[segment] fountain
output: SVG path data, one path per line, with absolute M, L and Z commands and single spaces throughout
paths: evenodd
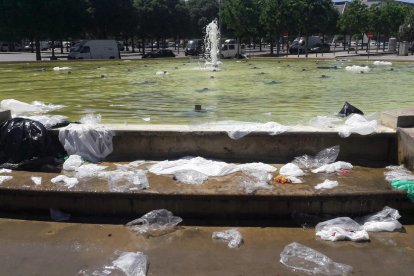
M 219 62 L 218 57 L 219 59 L 220 45 L 220 33 L 218 28 L 217 19 L 214 19 L 213 21 L 206 26 L 206 34 L 204 39 L 205 51 L 206 64 L 208 68 L 212 67 L 213 69 L 218 67 Z

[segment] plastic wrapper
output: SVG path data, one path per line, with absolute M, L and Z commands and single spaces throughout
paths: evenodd
M 229 229 L 229 230 L 213 232 L 212 237 L 214 239 L 221 240 L 227 242 L 228 242 L 228 247 L 231 248 L 236 248 L 240 246 L 242 244 L 243 240 L 241 233 L 236 229 Z
M 273 187 L 267 183 L 272 180 L 272 175 L 269 173 L 264 171 L 246 170 L 242 172 L 244 172 L 245 176 L 239 177 L 236 180 L 241 186 L 247 194 L 252 194 L 261 189 L 270 189 Z
M 117 192 L 122 192 L 128 190 L 141 190 L 149 188 L 149 183 L 145 171 L 141 170 L 129 171 L 125 171 L 118 170 L 114 171 L 110 171 L 100 175 L 106 175 L 108 180 L 109 190 Z
M 336 129 L 341 137 L 344 138 L 349 137 L 352 133 L 356 133 L 362 135 L 369 135 L 369 134 L 377 132 L 378 128 L 378 122 L 375 120 L 367 120 L 364 116 L 357 114 L 353 114 L 345 121 L 344 125 L 337 126 Z
M 370 71 L 370 68 L 367 66 L 363 66 L 354 65 L 350 66 L 346 66 L 345 69 L 347 71 L 355 73 L 368 72 Z
M 174 231 L 176 227 L 183 220 L 179 217 L 175 216 L 169 211 L 165 209 L 157 209 L 159 210 L 154 210 L 137 219 L 127 223 L 126 225 L 129 229 L 138 234 L 148 236 L 157 236 L 165 234 Z
M 3 183 L 12 179 L 13 179 L 13 176 L 8 176 L 0 175 L 0 184 L 4 184 Z
M 85 124 L 70 124 L 65 128 L 61 128 L 59 131 L 59 140 L 69 155 L 78 155 L 87 160 L 95 163 L 101 161 L 111 153 L 112 153 L 113 149 L 112 139 L 114 135 L 112 131 L 102 125 L 92 123 L 92 120 L 82 120 L 88 123 Z
M 208 176 L 200 172 L 193 170 L 183 170 L 175 172 L 174 177 L 176 180 L 182 183 L 196 185 L 200 185 L 207 181 L 208 180 Z
M 349 240 L 357 242 L 364 241 L 369 241 L 369 236 L 366 230 L 364 230 L 362 226 L 355 221 L 348 217 L 339 217 L 334 219 L 333 219 L 316 224 L 316 236 L 319 236 L 321 239 L 331 241 Z
M 59 175 L 51 179 L 51 182 L 55 184 L 64 183 L 65 187 L 66 187 L 69 189 L 73 188 L 75 186 L 79 183 L 78 179 L 74 178 L 71 178 L 64 175 Z
M 32 176 L 31 178 L 32 182 L 36 185 L 41 185 L 42 181 L 42 177 L 40 177 Z
M 404 166 L 405 165 L 402 165 L 398 166 L 388 166 L 385 168 L 389 171 L 384 172 L 385 178 L 388 182 L 391 182 L 395 180 L 407 180 L 414 181 L 414 176 L 411 171 L 407 170 Z
M 229 124 L 227 132 L 229 137 L 236 140 L 242 138 L 247 135 L 253 132 L 265 132 L 269 134 L 270 135 L 275 135 L 280 134 L 287 131 L 289 127 L 282 125 L 281 125 L 275 122 L 261 123 L 249 123 L 245 122 L 247 123 L 240 123 L 232 124 L 234 125 Z
M 326 179 L 325 181 L 321 183 L 316 185 L 315 188 L 316 189 L 331 189 L 337 187 L 339 185 L 338 182 L 339 181 L 334 181 Z
M 300 167 L 293 163 L 288 163 L 286 164 L 280 168 L 279 173 L 281 175 L 289 177 L 298 177 L 303 176 L 305 175 L 304 171 L 299 168 Z
M 126 276 L 144 276 L 147 274 L 148 264 L 148 259 L 146 255 L 141 252 L 125 252 L 121 254 L 119 258 L 113 261 L 113 266 L 119 269 L 124 272 Z
M 365 230 L 369 232 L 381 232 L 386 231 L 391 232 L 402 228 L 402 224 L 397 220 L 401 217 L 398 210 L 385 206 L 383 210 L 374 214 L 370 215 L 357 219 Z
M 75 177 L 79 180 L 86 181 L 92 178 L 100 177 L 104 177 L 106 175 L 102 174 L 101 174 L 107 167 L 108 166 L 104 166 L 95 164 L 84 164 L 77 168 L 76 167 Z
M 351 274 L 353 269 L 351 266 L 344 264 L 335 262 L 331 259 L 325 255 L 317 251 L 310 248 L 299 243 L 293 242 L 285 247 L 280 254 L 280 262 L 294 271 L 298 271 L 303 272 L 308 274 L 319 275 L 347 275 Z
M 338 161 L 336 162 L 331 164 L 327 164 L 320 167 L 311 171 L 314 173 L 331 173 L 336 172 L 342 170 L 350 170 L 354 167 L 350 163 L 342 161 Z
M 53 138 L 44 126 L 39 122 L 28 119 L 18 118 L 14 118 L 0 123 L 0 167 L 4 168 L 20 170 L 43 170 L 47 167 L 48 169 L 53 168 L 58 168 L 63 161 L 64 151 L 60 144 L 56 141 Z
M 338 156 L 340 151 L 340 147 L 338 145 L 336 146 L 330 147 L 322 150 L 315 155 L 316 156 L 305 155 L 297 157 L 295 157 L 293 163 L 297 165 L 301 168 L 309 169 L 313 168 L 317 168 L 323 165 L 324 165 L 335 162 Z
M 81 157 L 82 156 L 76 155 L 70 155 L 65 161 L 63 164 L 63 169 L 69 171 L 74 171 L 81 166 L 84 162 Z

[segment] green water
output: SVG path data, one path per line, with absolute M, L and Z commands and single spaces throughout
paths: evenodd
M 378 112 L 386 110 L 414 106 L 412 79 L 414 72 L 414 63 L 395 63 L 391 66 L 373 66 L 372 62 L 310 61 L 251 60 L 245 61 L 226 60 L 220 67 L 220 71 L 215 72 L 204 70 L 204 65 L 196 60 L 182 59 L 169 59 L 167 60 L 91 61 L 0 64 L 0 100 L 10 98 L 26 102 L 41 101 L 45 103 L 62 104 L 66 108 L 49 113 L 69 116 L 69 120 L 78 120 L 82 115 L 90 113 L 101 114 L 104 123 L 134 123 L 157 124 L 161 123 L 174 124 L 211 122 L 229 120 L 260 122 L 274 121 L 284 124 L 304 123 L 318 115 L 332 115 L 340 110 L 344 102 L 348 101 L 367 113 Z M 346 72 L 345 67 L 352 65 L 369 65 L 371 69 L 367 74 Z M 54 66 L 68 66 L 73 68 L 69 71 L 53 71 Z M 201 104 L 204 112 L 194 112 L 195 104 Z M 317 69 L 321 66 L 337 66 L 336 70 Z M 157 75 L 156 71 L 167 71 L 169 75 Z M 145 122 L 143 118 L 152 118 Z

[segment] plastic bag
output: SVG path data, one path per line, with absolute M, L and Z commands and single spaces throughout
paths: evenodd
M 149 188 L 149 183 L 144 170 L 126 171 L 117 170 L 103 173 L 105 174 L 108 180 L 109 190 L 117 192 L 123 192 L 127 190 L 141 190 Z
M 359 109 L 352 105 L 346 101 L 343 106 L 341 110 L 339 111 L 338 115 L 340 116 L 344 116 L 346 117 L 350 115 L 351 114 L 359 114 L 364 115 L 364 113 Z
M 126 226 L 131 230 L 136 233 L 141 235 L 156 236 L 162 235 L 171 232 L 175 230 L 176 225 L 183 221 L 180 217 L 175 216 L 169 211 L 165 209 L 157 209 L 159 210 L 154 210 L 137 219 L 127 223 Z
M 5 173 L 10 173 L 13 171 L 10 169 L 6 169 L 2 168 L 4 169 L 0 169 L 0 174 Z
M 13 176 L 6 176 L 0 175 L 0 184 L 4 184 L 3 183 L 12 179 L 13 179 Z
M 353 269 L 351 266 L 344 264 L 335 262 L 331 259 L 325 255 L 317 251 L 303 245 L 299 243 L 293 242 L 285 247 L 280 254 L 280 262 L 286 266 L 296 271 L 304 272 L 308 274 L 323 275 L 346 275 L 351 274 Z
M 331 173 L 336 172 L 342 170 L 350 170 L 354 167 L 350 163 L 342 161 L 338 161 L 336 162 L 331 164 L 327 164 L 320 167 L 311 171 L 314 173 Z
M 338 186 L 338 181 L 334 181 L 326 179 L 325 181 L 321 183 L 316 185 L 315 188 L 316 189 L 331 189 Z
M 64 175 L 59 175 L 51 179 L 51 182 L 55 184 L 64 183 L 66 188 L 70 189 L 72 188 L 79 183 L 78 179 L 74 178 L 71 178 Z
M 111 153 L 112 153 L 113 149 L 112 139 L 114 135 L 113 132 L 102 125 L 91 123 L 94 121 L 89 118 L 82 120 L 89 123 L 83 124 L 70 124 L 65 128 L 59 129 L 59 140 L 69 155 L 79 155 L 83 158 L 94 163 L 101 161 Z
M 402 224 L 397 220 L 401 217 L 398 210 L 385 206 L 383 210 L 372 215 L 370 215 L 357 219 L 361 224 L 364 229 L 369 232 L 379 232 L 386 231 L 391 232 L 402 228 Z
M 207 181 L 208 180 L 208 176 L 200 172 L 193 170 L 181 170 L 176 172 L 175 171 L 174 178 L 179 182 L 187 184 L 200 185 Z
M 64 120 L 68 119 L 67 118 L 66 116 L 58 115 L 38 115 L 36 116 L 27 116 L 23 117 L 25 118 L 40 122 L 41 123 L 48 129 L 53 128 L 57 126 L 62 126 L 63 123 L 70 124 Z
M 32 104 L 30 104 L 13 99 L 5 99 L 0 102 L 0 105 L 1 109 L 6 110 L 10 110 L 12 114 L 12 118 L 13 117 L 24 114 L 39 113 L 44 113 L 55 110 L 60 109 L 64 107 L 63 105 L 55 105 L 51 104 L 47 105 L 41 102 L 37 101 L 32 102 Z
M 385 172 L 384 171 L 385 179 L 390 182 L 391 182 L 395 180 L 405 180 L 414 181 L 414 176 L 411 171 L 407 170 L 404 166 L 405 165 L 401 165 L 399 166 L 388 166 L 385 168 L 389 171 Z
M 287 176 L 298 177 L 303 176 L 306 174 L 295 164 L 291 163 L 287 163 L 287 164 L 281 167 L 279 171 L 280 175 Z
M 63 161 L 64 151 L 60 144 L 54 140 L 43 125 L 39 122 L 28 119 L 18 118 L 14 118 L 0 123 L 0 167 L 5 168 L 23 170 L 32 170 L 57 169 L 59 168 Z
M 76 155 L 70 155 L 65 161 L 63 165 L 63 169 L 69 171 L 74 171 L 81 166 L 84 162 L 81 157 L 82 156 Z
M 243 241 L 241 233 L 236 229 L 229 229 L 229 230 L 213 232 L 212 237 L 214 239 L 222 240 L 228 242 L 228 247 L 231 248 L 235 248 L 239 247 L 242 243 Z
M 320 166 L 334 162 L 336 160 L 338 156 L 340 151 L 340 147 L 338 145 L 324 149 L 319 152 L 314 156 L 305 155 L 297 157 L 295 157 L 293 163 L 297 165 L 301 168 L 305 168 L 307 169 L 320 167 Z
M 362 135 L 367 135 L 372 133 L 377 132 L 378 127 L 378 123 L 375 119 L 370 121 L 361 115 L 357 114 L 353 114 L 345 121 L 344 125 L 343 125 L 336 127 L 336 131 L 338 131 L 339 135 L 343 138 L 349 137 L 352 133 L 356 133 Z
M 42 181 L 42 177 L 40 177 L 32 176 L 31 178 L 32 182 L 36 185 L 41 185 Z
M 77 168 L 76 169 L 75 178 L 80 179 L 78 180 L 86 181 L 92 178 L 98 177 L 102 177 L 101 176 L 101 172 L 107 168 L 107 166 L 105 166 L 94 164 L 84 164 Z M 103 178 L 105 176 L 103 175 L 102 175 Z
M 113 266 L 119 269 L 125 273 L 125 275 L 130 276 L 145 276 L 147 273 L 148 263 L 148 259 L 146 255 L 141 252 L 125 252 L 121 254 L 119 258 L 114 261 L 113 262 Z
M 413 202 L 414 202 L 414 181 L 406 180 L 393 180 L 391 184 L 394 189 L 399 190 L 403 190 L 407 192 L 407 195 L 409 199 Z
M 340 217 L 333 219 L 316 224 L 316 236 L 318 236 L 322 239 L 332 241 L 349 240 L 358 242 L 361 241 L 368 241 L 369 237 L 368 233 L 364 230 L 362 226 L 355 221 L 348 217 Z
M 236 178 L 236 180 L 241 186 L 247 194 L 252 194 L 256 192 L 257 190 L 262 189 L 270 189 L 273 187 L 267 183 L 272 179 L 272 175 L 269 173 L 265 171 L 253 170 L 245 170 L 243 171 L 246 176 Z

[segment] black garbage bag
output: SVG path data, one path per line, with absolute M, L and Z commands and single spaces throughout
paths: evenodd
M 0 168 L 5 168 L 17 170 L 25 170 L 56 171 L 60 170 L 65 152 L 63 148 L 58 141 L 56 136 L 54 138 L 40 122 L 28 119 L 20 118 L 12 118 L 0 124 Z
M 339 112 L 338 115 L 341 116 L 346 117 L 350 115 L 351 114 L 359 114 L 364 115 L 364 113 L 359 109 L 347 102 L 345 102 L 344 106 L 342 108 Z

